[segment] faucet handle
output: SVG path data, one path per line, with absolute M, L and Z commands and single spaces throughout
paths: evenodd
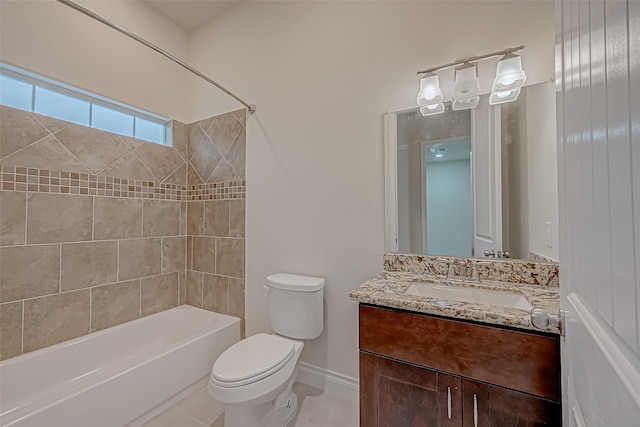
M 479 274 L 477 267 L 479 265 L 489 265 L 492 263 L 489 261 L 485 261 L 471 260 L 472 267 L 471 278 L 472 281 L 480 283 L 480 279 Z
M 441 257 L 437 257 L 436 260 L 443 263 L 447 265 L 447 280 L 448 280 L 455 276 L 454 260 L 453 260 L 446 258 Z

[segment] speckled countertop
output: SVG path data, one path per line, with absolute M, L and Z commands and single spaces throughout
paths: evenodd
M 485 280 L 479 284 L 464 282 L 446 282 L 445 277 L 430 276 L 407 272 L 394 272 L 384 271 L 365 282 L 349 294 L 350 299 L 363 303 L 395 308 L 411 311 L 438 315 L 490 324 L 508 326 L 523 329 L 540 331 L 531 325 L 529 311 L 482 304 L 438 299 L 404 294 L 413 282 L 422 282 L 438 279 L 447 285 L 513 292 L 522 294 L 534 308 L 544 309 L 552 314 L 559 311 L 559 288 L 554 286 L 545 286 L 526 284 L 518 284 Z M 559 334 L 558 328 L 548 327 L 547 332 Z

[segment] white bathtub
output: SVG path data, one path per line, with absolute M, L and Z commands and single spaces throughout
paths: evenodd
M 109 427 L 138 425 L 171 404 L 199 383 L 205 382 L 216 359 L 224 350 L 240 339 L 240 319 L 211 312 L 189 306 L 181 306 L 172 309 L 0 362 L 0 426 L 25 427 Z

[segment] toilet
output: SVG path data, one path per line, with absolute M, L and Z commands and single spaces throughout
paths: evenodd
M 208 387 L 209 394 L 216 400 L 226 405 L 224 427 L 285 427 L 297 412 L 297 396 L 291 391 L 296 376 L 298 360 L 304 346 L 304 340 L 316 339 L 323 332 L 323 292 L 326 280 L 321 278 L 282 273 L 267 276 L 267 284 L 270 325 L 275 334 L 260 333 L 244 339 L 225 350 L 214 363 Z

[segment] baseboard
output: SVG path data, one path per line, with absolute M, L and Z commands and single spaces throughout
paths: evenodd
M 296 380 L 299 382 L 325 391 L 327 394 L 346 399 L 359 400 L 359 385 L 358 380 L 329 370 L 323 369 L 303 362 L 299 362 L 298 372 Z

